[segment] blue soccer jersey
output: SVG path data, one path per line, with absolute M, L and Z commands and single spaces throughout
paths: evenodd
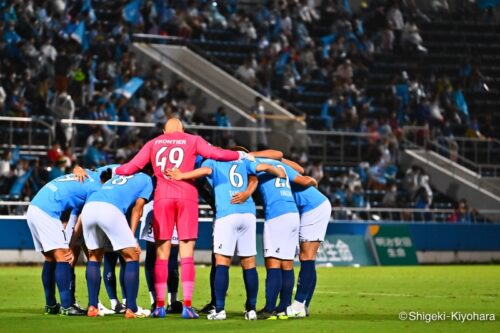
M 61 176 L 44 185 L 31 201 L 31 204 L 38 207 L 52 217 L 59 219 L 62 212 L 72 208 L 73 214 L 79 213 L 89 195 L 98 190 L 101 186 L 99 177 L 96 173 L 89 170 L 86 170 L 89 176 L 83 183 L 77 180 L 76 176 L 72 174 Z
M 153 190 L 152 178 L 143 173 L 138 173 L 130 176 L 115 176 L 110 179 L 102 186 L 100 190 L 94 193 L 88 198 L 87 202 L 106 202 L 115 206 L 125 214 L 130 206 L 139 198 L 143 198 L 147 201 L 149 200 Z
M 316 208 L 328 199 L 316 188 L 312 186 L 306 187 L 293 183 L 296 177 L 301 175 L 295 170 L 284 163 L 283 165 L 291 183 L 291 187 L 295 200 L 298 210 L 301 215 Z
M 257 174 L 259 182 L 259 190 L 264 204 L 265 212 L 265 219 L 269 220 L 284 214 L 291 213 L 297 213 L 298 211 L 293 195 L 288 177 L 286 179 L 280 178 L 276 178 L 275 176 L 265 172 L 259 172 Z M 260 164 L 261 163 L 269 164 L 282 169 L 286 171 L 284 164 L 278 161 L 269 159 L 262 159 L 258 158 L 256 162 Z
M 216 214 L 216 219 L 232 214 L 243 213 L 256 214 L 255 203 L 250 196 L 244 203 L 238 204 L 231 204 L 231 199 L 234 194 L 245 191 L 248 186 L 248 175 L 255 175 L 257 163 L 252 163 L 246 160 L 242 160 L 229 162 L 223 162 L 207 159 L 202 163 L 201 167 L 208 167 L 212 169 L 212 173 L 207 179 L 213 190 L 215 196 Z

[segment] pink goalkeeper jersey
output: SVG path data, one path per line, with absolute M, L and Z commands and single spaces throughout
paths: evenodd
M 130 175 L 136 173 L 149 163 L 150 161 L 153 167 L 154 173 L 157 178 L 157 184 L 154 197 L 155 200 L 164 199 L 181 199 L 198 200 L 198 194 L 193 180 L 181 181 L 177 181 L 169 179 L 163 173 L 166 169 L 177 168 L 184 172 L 193 171 L 197 155 L 207 158 L 222 161 L 231 161 L 239 159 L 239 153 L 235 151 L 221 149 L 210 145 L 200 136 L 179 132 L 161 135 L 147 142 L 131 161 L 123 165 L 116 169 L 117 175 Z

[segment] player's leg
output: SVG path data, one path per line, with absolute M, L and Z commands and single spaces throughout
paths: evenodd
M 291 297 L 293 290 L 293 262 L 298 242 L 298 232 L 300 221 L 298 213 L 289 213 L 277 217 L 266 222 L 264 228 L 264 251 L 266 258 L 266 265 L 268 277 L 266 279 L 266 306 L 263 311 L 271 312 L 275 312 L 279 317 L 284 319 L 287 316 L 283 312 L 282 308 Z M 275 307 L 278 294 L 281 294 L 279 308 Z M 267 316 L 264 312 L 264 318 Z M 280 313 L 276 312 L 280 309 Z
M 118 259 L 120 263 L 120 267 L 119 278 L 120 285 L 122 296 L 122 306 L 126 308 L 127 300 L 126 290 L 125 285 L 125 268 L 126 262 L 123 256 L 118 256 Z
M 186 319 L 195 319 L 199 317 L 192 307 L 192 297 L 194 289 L 195 281 L 194 250 L 195 245 L 198 234 L 198 202 L 190 200 L 176 200 L 176 223 L 179 241 L 179 252 L 181 260 L 181 279 L 183 294 L 183 301 L 184 305 L 182 317 Z M 182 224 L 178 222 L 182 220 Z
M 320 242 L 302 242 L 300 245 L 300 251 L 299 258 L 301 265 L 298 279 L 296 295 L 293 304 L 287 310 L 287 314 L 291 317 L 302 317 L 306 316 L 306 307 L 307 299 L 312 295 L 315 285 L 315 280 L 316 272 L 315 263 L 316 255 L 320 245 Z
M 286 312 L 287 307 L 291 304 L 292 294 L 293 296 L 294 279 L 293 260 L 283 260 L 281 264 L 282 274 L 282 287 L 280 291 L 280 301 L 276 309 L 277 314 L 280 319 L 287 319 Z
M 176 240 L 177 236 L 175 234 L 172 243 L 169 257 L 168 266 L 168 271 L 169 271 L 167 283 L 168 293 L 168 312 L 173 313 L 182 313 L 182 303 L 178 299 L 179 273 L 179 261 L 178 259 L 179 255 L 179 251 L 178 240 Z
M 316 277 L 316 256 L 321 243 L 324 239 L 331 216 L 331 205 L 329 201 L 325 202 L 309 212 L 302 214 L 299 228 L 300 250 L 299 259 L 301 263 L 297 286 L 297 290 L 293 304 L 286 310 L 289 317 L 305 317 L 307 313 L 307 307 L 314 292 Z
M 214 285 L 215 289 L 215 296 L 216 298 L 215 309 L 207 315 L 207 319 L 212 320 L 226 320 L 225 301 L 227 292 L 229 285 L 229 268 L 231 261 L 231 257 L 219 254 L 215 254 L 216 262 L 216 268 Z
M 259 284 L 257 269 L 256 270 L 255 256 L 250 256 L 248 257 L 240 257 L 240 262 L 243 272 L 243 278 L 245 286 L 246 293 L 245 312 L 245 320 L 253 320 L 257 319 L 256 306 Z
M 57 302 L 55 295 L 56 288 L 55 275 L 55 270 L 56 264 L 55 260 L 52 255 L 43 253 L 45 260 L 42 269 L 42 282 L 44 290 L 45 298 L 45 314 L 58 314 L 60 310 L 60 306 Z
M 27 221 L 33 240 L 36 250 L 44 255 L 45 260 L 42 271 L 42 282 L 46 298 L 45 312 L 48 314 L 54 314 L 59 313 L 60 309 L 55 300 L 55 287 L 57 283 L 60 292 L 61 302 L 66 305 L 67 310 L 71 305 L 70 281 L 67 286 L 65 282 L 71 280 L 70 268 L 68 269 L 69 277 L 65 274 L 66 272 L 64 262 L 69 266 L 68 259 L 59 255 L 63 251 L 68 251 L 68 241 L 65 236 L 63 226 L 59 220 L 50 216 L 39 208 L 35 206 L 30 205 L 27 212 Z M 57 253 L 58 257 L 55 256 L 57 250 L 62 250 Z M 62 264 L 57 264 L 59 260 Z
M 152 311 L 156 306 L 156 300 L 154 282 L 154 270 L 156 258 L 156 248 L 154 242 L 146 241 L 146 246 L 145 269 L 145 276 L 148 289 L 150 297 Z
M 152 224 L 156 248 L 156 258 L 154 268 L 154 280 L 156 300 L 156 307 L 152 314 L 152 317 L 166 317 L 165 298 L 167 286 L 168 274 L 168 259 L 170 254 L 171 242 L 175 221 L 176 211 L 175 200 L 165 199 L 162 200 L 156 200 L 155 203 L 153 213 L 153 222 Z
M 204 314 L 209 314 L 215 307 L 215 285 L 214 287 L 215 282 L 216 264 L 215 255 L 213 247 L 212 246 L 211 260 L 210 277 L 209 275 L 210 291 L 211 298 L 210 301 L 199 311 Z
M 89 249 L 89 259 L 86 270 L 86 275 L 88 294 L 89 301 L 88 302 L 87 316 L 91 317 L 95 317 L 100 315 L 98 308 L 99 298 L 99 294 L 101 282 L 101 271 L 100 267 L 104 254 L 104 249 L 99 247 L 95 248 L 96 246 L 88 245 L 94 249 Z
M 238 237 L 236 253 L 240 258 L 240 262 L 243 272 L 243 278 L 246 291 L 245 314 L 245 320 L 253 320 L 257 319 L 256 306 L 259 285 L 258 276 L 255 259 L 256 252 L 256 217 L 252 214 L 242 214 L 242 223 L 238 229 L 239 236 Z
M 125 260 L 124 271 L 124 279 L 125 293 L 127 296 L 127 308 L 125 312 L 125 318 L 129 319 L 149 316 L 150 312 L 137 306 L 137 297 L 139 286 L 139 256 L 140 250 L 137 242 L 129 226 L 125 215 L 118 209 L 111 205 L 107 205 L 108 214 L 108 218 L 99 221 L 99 226 L 103 231 L 111 243 L 114 251 L 119 251 L 121 256 Z
M 271 257 L 266 257 L 265 260 L 266 273 L 265 288 L 265 296 L 266 302 L 264 308 L 258 312 L 258 319 L 276 319 L 276 315 L 275 311 L 276 307 L 276 304 L 282 285 L 281 260 L 277 258 Z
M 105 251 L 103 261 L 103 280 L 105 288 L 111 303 L 111 309 L 115 309 L 119 302 L 117 296 L 117 283 L 115 271 L 119 255 L 118 253 L 111 250 L 112 251 Z
M 127 309 L 125 313 L 125 318 L 132 319 L 130 318 L 145 317 L 149 316 L 150 312 L 147 310 L 140 309 L 137 305 L 137 298 L 139 286 L 139 254 L 134 247 L 128 247 L 121 250 L 120 251 L 121 256 L 125 259 L 124 276 L 124 284 L 126 292 L 127 298 Z M 133 236 L 130 232 L 132 238 L 133 240 Z

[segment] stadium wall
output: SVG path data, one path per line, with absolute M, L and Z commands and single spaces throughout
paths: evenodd
M 406 223 L 420 264 L 481 263 L 500 262 L 500 225 L 486 224 L 455 225 L 438 223 Z M 330 222 L 327 233 L 328 240 L 321 254 L 321 259 L 317 261 L 326 265 L 368 265 L 376 263 L 376 258 L 372 258 L 373 254 L 370 250 L 369 229 L 375 225 L 402 225 L 401 223 L 383 222 L 372 223 L 356 222 Z M 37 263 L 42 261 L 42 256 L 35 253 L 32 239 L 25 218 L 20 217 L 2 216 L 0 220 L 0 247 L 0 263 Z M 199 263 L 208 263 L 210 258 L 212 227 L 211 218 L 200 219 L 199 236 L 197 244 L 196 258 Z M 350 260 L 342 260 L 347 249 L 352 255 Z M 263 225 L 260 221 L 257 226 L 259 238 L 262 233 Z M 343 244 L 346 249 L 338 245 Z

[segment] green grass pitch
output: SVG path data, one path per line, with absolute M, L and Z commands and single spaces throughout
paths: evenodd
M 227 303 L 228 321 L 214 322 L 201 318 L 197 320 L 183 320 L 177 315 L 171 315 L 164 319 L 146 319 L 126 320 L 119 316 L 93 318 L 48 316 L 42 314 L 44 300 L 40 277 L 41 267 L 0 267 L 0 332 L 63 332 L 67 333 L 136 332 L 291 332 L 313 333 L 322 332 L 500 332 L 500 266 L 436 266 L 412 267 L 319 268 L 317 289 L 311 308 L 311 316 L 305 319 L 247 322 L 243 318 L 244 290 L 241 271 L 238 267 L 232 267 Z M 428 313 L 446 312 L 479 313 L 493 313 L 497 316 L 494 322 L 471 321 L 463 323 L 449 320 L 426 323 L 422 321 L 401 321 L 397 315 L 402 311 L 416 311 Z M 194 305 L 200 307 L 209 299 L 208 277 L 209 267 L 198 267 Z M 86 288 L 84 276 L 84 267 L 77 267 L 78 297 L 82 305 L 86 303 Z M 142 274 L 139 305 L 148 306 L 149 299 Z M 258 307 L 263 306 L 265 271 L 260 269 L 260 289 Z M 105 304 L 109 303 L 102 285 L 101 298 Z

